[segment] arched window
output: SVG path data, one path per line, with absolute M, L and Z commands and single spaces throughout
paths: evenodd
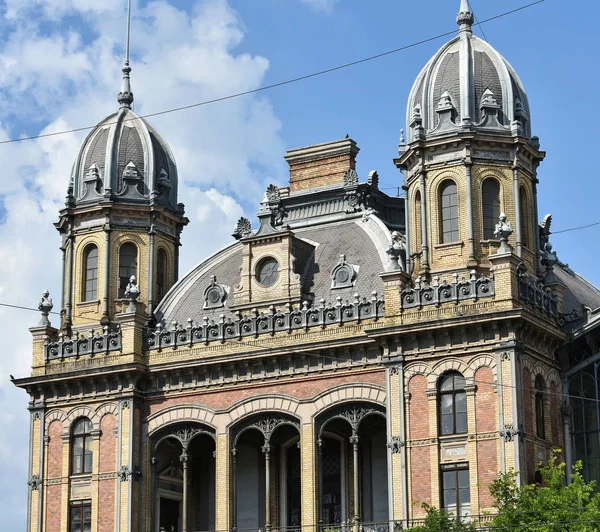
M 452 181 L 445 181 L 440 188 L 440 197 L 441 243 L 459 242 L 458 212 L 458 206 L 457 185 Z
M 500 184 L 494 179 L 489 178 L 484 181 L 482 187 L 482 199 L 483 221 L 483 238 L 486 240 L 493 239 L 494 235 L 495 227 L 498 222 L 501 213 L 500 200 Z
M 90 245 L 86 250 L 84 256 L 84 267 L 85 271 L 84 284 L 84 294 L 83 301 L 93 301 L 98 299 L 98 248 L 94 245 Z
M 545 439 L 545 423 L 544 400 L 545 384 L 543 379 L 539 374 L 535 380 L 535 404 L 536 426 L 536 433 L 539 438 Z
M 138 263 L 137 252 L 137 247 L 132 243 L 126 243 L 121 246 L 119 254 L 119 277 L 120 281 L 119 290 L 119 297 L 124 297 L 125 291 L 129 282 L 130 277 L 134 274 L 137 278 L 137 267 Z
M 460 434 L 467 432 L 467 411 L 465 387 L 465 379 L 460 373 L 452 371 L 446 374 L 439 380 L 439 401 L 440 429 L 441 435 Z
M 522 186 L 519 191 L 519 206 L 520 226 L 521 242 L 524 247 L 529 247 L 529 236 L 528 231 L 529 223 L 527 219 L 528 207 L 527 198 L 527 194 L 524 188 Z
M 420 191 L 417 191 L 415 195 L 415 210 L 414 215 L 415 225 L 413 241 L 414 243 L 413 252 L 417 253 L 421 251 L 422 243 L 422 230 L 421 226 L 422 222 L 422 215 L 421 211 L 422 207 L 421 202 L 421 196 Z
M 71 469 L 73 474 L 92 473 L 92 464 L 93 458 L 91 446 L 92 439 L 91 434 L 92 426 L 91 422 L 87 417 L 78 419 L 73 428 Z
M 156 279 L 157 287 L 156 302 L 159 303 L 165 295 L 166 289 L 166 254 L 163 249 L 159 249 L 157 257 Z

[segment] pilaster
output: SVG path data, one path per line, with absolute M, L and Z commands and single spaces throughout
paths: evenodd
M 313 423 L 306 423 L 301 426 L 300 452 L 301 460 L 301 484 L 302 506 L 301 515 L 303 532 L 316 532 L 318 523 L 317 516 L 318 501 L 317 490 L 317 482 L 316 473 L 317 469 L 315 444 L 316 442 L 315 427 Z
M 215 496 L 216 507 L 215 526 L 217 530 L 230 530 L 231 524 L 232 500 L 234 500 L 231 496 L 231 451 L 228 433 L 218 433 L 216 436 L 216 492 Z

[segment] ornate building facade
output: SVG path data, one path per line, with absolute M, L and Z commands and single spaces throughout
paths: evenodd
M 350 138 L 288 151 L 289 187 L 268 186 L 255 222 L 242 217 L 234 228 L 234 241 L 178 280 L 179 235 L 188 222 L 177 194 L 177 168 L 168 145 L 146 121 L 130 110 L 133 99 L 126 62 L 118 112 L 104 119 L 87 137 L 74 164 L 66 202 L 56 225 L 63 241 L 63 311 L 60 329 L 47 320 L 52 304 L 46 292 L 40 304 L 43 320 L 33 329 L 32 375 L 14 381 L 30 395 L 31 428 L 28 532 L 156 532 L 315 530 L 346 525 L 354 530 L 409 526 L 423 517 L 422 501 L 475 520 L 493 508 L 488 486 L 498 473 L 514 469 L 522 483 L 535 482 L 538 465 L 554 447 L 564 448 L 566 459 L 585 458 L 587 475 L 597 479 L 600 415 L 584 398 L 598 396 L 596 323 L 600 292 L 558 260 L 549 243 L 550 217 L 539 222 L 537 199 L 538 167 L 545 155 L 532 132 L 527 94 L 515 71 L 499 53 L 472 33 L 473 14 L 464 0 L 458 13 L 459 34 L 442 47 L 418 75 L 408 101 L 406 139 L 402 136 L 395 164 L 404 176 L 405 198 L 389 197 L 379 189 L 376 170 L 362 180 L 354 168 L 359 146 Z

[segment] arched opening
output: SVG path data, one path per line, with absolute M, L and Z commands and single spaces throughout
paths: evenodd
M 318 420 L 319 478 L 319 518 L 323 528 L 338 527 L 344 523 L 363 523 L 365 527 L 387 523 L 389 518 L 387 472 L 387 442 L 385 416 L 384 411 L 374 405 L 352 404 L 323 413 Z
M 237 530 L 254 530 L 263 529 L 268 531 L 274 528 L 301 528 L 301 473 L 298 422 L 289 417 L 277 414 L 266 416 L 256 416 L 244 421 L 232 430 L 233 445 L 232 490 L 234 496 L 232 502 L 233 528 Z
M 199 531 L 215 530 L 215 510 L 215 441 L 212 433 L 199 425 L 178 425 L 163 432 L 154 447 L 154 454 L 152 458 L 153 471 L 152 486 L 155 530 L 168 532 Z
M 84 252 L 84 278 L 83 301 L 93 301 L 98 299 L 98 248 L 94 245 L 89 245 Z
M 523 186 L 519 190 L 519 210 L 520 228 L 521 242 L 523 246 L 529 248 L 530 246 L 529 223 L 529 208 L 527 196 L 527 192 L 525 190 Z
M 545 440 L 545 415 L 544 400 L 545 384 L 543 379 L 539 374 L 535 379 L 535 405 L 536 427 L 536 436 Z
M 159 249 L 157 256 L 156 279 L 156 284 L 157 288 L 156 295 L 156 304 L 160 303 L 166 292 L 167 281 L 166 276 L 166 254 L 163 249 Z
M 92 422 L 86 417 L 82 417 L 77 420 L 73 426 L 72 433 L 71 456 L 71 474 L 75 475 L 82 474 L 90 474 L 92 471 L 93 460 L 92 443 Z
M 414 227 L 414 238 L 413 236 L 414 247 L 413 252 L 416 253 L 420 252 L 422 247 L 422 213 L 421 196 L 420 191 L 417 191 L 415 195 L 415 203 L 414 218 L 415 222 Z
M 459 230 L 458 201 L 457 186 L 453 181 L 447 180 L 440 187 L 439 199 L 440 239 L 440 243 L 450 243 L 459 241 Z
M 501 213 L 500 196 L 500 186 L 497 180 L 492 178 L 488 178 L 483 182 L 482 189 L 482 203 L 483 225 L 483 237 L 485 240 L 494 239 L 495 226 L 498 222 Z
M 136 245 L 130 242 L 126 242 L 120 247 L 119 254 L 119 297 L 123 298 L 131 276 L 137 276 L 138 258 L 138 251 Z

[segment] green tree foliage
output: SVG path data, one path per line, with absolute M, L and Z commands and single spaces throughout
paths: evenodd
M 410 531 L 428 532 L 449 531 L 453 532 L 474 531 L 476 530 L 473 525 L 464 523 L 453 515 L 446 512 L 433 506 L 423 503 L 422 506 L 426 512 L 426 517 L 423 525 L 411 528 Z
M 566 484 L 566 465 L 560 462 L 555 454 L 552 454 L 547 465 L 541 468 L 542 482 L 540 486 L 530 485 L 518 487 L 516 480 L 516 475 L 513 471 L 502 475 L 490 485 L 490 491 L 495 500 L 494 505 L 498 512 L 494 518 L 491 530 L 514 530 L 544 532 L 584 532 L 600 530 L 600 494 L 595 491 L 595 482 L 586 482 L 581 473 L 582 465 L 580 461 L 575 465 L 570 484 Z

